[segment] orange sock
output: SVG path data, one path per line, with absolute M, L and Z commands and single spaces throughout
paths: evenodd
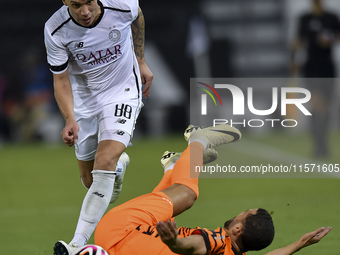
M 173 184 L 171 183 L 172 173 L 173 169 L 171 169 L 167 170 L 164 174 L 164 175 L 162 179 L 159 183 L 154 189 L 153 192 L 158 192 L 163 190 L 167 188 Z
M 199 192 L 198 185 L 198 178 L 200 173 L 196 167 L 201 167 L 203 164 L 203 157 L 204 147 L 201 143 L 197 142 L 193 142 L 188 145 L 187 149 L 183 152 L 180 158 L 176 163 L 172 172 L 171 184 L 177 183 L 178 184 L 182 184 L 188 187 L 193 190 L 196 194 L 198 199 Z

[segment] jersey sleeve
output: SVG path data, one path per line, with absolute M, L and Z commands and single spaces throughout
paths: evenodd
M 104 3 L 111 7 L 123 10 L 129 10 L 131 15 L 131 20 L 129 21 L 133 21 L 137 18 L 138 14 L 139 4 L 139 0 L 108 0 Z
M 128 5 L 131 11 L 133 21 L 134 20 L 138 17 L 139 2 L 138 0 L 125 0 L 127 5 Z
M 180 227 L 182 228 L 178 228 L 179 237 L 186 237 L 192 235 L 200 235 L 203 237 L 207 251 L 206 255 L 214 255 L 227 254 L 229 253 L 225 253 L 226 246 L 227 246 L 226 242 L 227 242 L 226 236 L 224 231 L 221 227 L 215 230 L 202 229 L 198 227 L 194 229 L 187 228 L 185 227 Z
M 49 65 L 51 72 L 55 74 L 59 74 L 62 73 L 67 69 L 68 65 L 68 58 L 67 47 L 63 46 L 60 40 L 57 35 L 52 35 L 52 32 L 49 30 L 48 25 L 45 24 L 44 33 L 44 39 L 47 55 L 47 61 Z

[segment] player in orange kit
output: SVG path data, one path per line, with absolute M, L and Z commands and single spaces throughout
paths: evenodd
M 223 227 L 212 230 L 198 227 L 194 229 L 183 227 L 177 228 L 172 219 L 192 206 L 199 194 L 198 189 L 198 180 L 199 172 L 195 172 L 196 166 L 202 166 L 204 162 L 204 156 L 217 157 L 216 146 L 239 140 L 242 134 L 236 129 L 227 125 L 217 125 L 219 126 L 200 129 L 189 127 L 184 134 L 189 142 L 188 148 L 182 154 L 165 152 L 161 160 L 165 170 L 164 177 L 156 188 L 151 193 L 138 197 L 112 209 L 100 220 L 95 233 L 95 244 L 104 248 L 110 255 L 131 254 L 151 254 L 155 255 L 186 254 L 210 254 L 237 255 L 252 250 L 261 250 L 270 245 L 274 237 L 274 226 L 270 215 L 265 209 L 250 209 L 225 222 Z M 313 243 L 317 238 L 321 239 L 331 229 L 320 229 L 312 235 L 304 236 L 304 243 L 302 242 L 273 251 L 269 255 L 280 255 L 291 254 L 299 249 Z M 318 237 L 313 237 L 318 234 Z

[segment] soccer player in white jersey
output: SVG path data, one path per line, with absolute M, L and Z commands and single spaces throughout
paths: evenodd
M 148 98 L 153 76 L 144 60 L 144 18 L 137 0 L 62 0 L 64 5 L 46 22 L 44 32 L 48 63 L 54 77 L 54 83 L 55 97 L 65 121 L 65 127 L 61 133 L 64 142 L 70 146 L 74 145 L 82 182 L 88 191 L 84 199 L 74 237 L 69 244 L 63 241 L 58 241 L 54 247 L 54 255 L 68 255 L 76 248 L 86 244 L 107 208 L 110 202 L 114 202 L 118 197 L 120 193 L 125 170 L 129 162 L 129 157 L 124 151 L 130 142 L 136 120 L 142 106 L 142 95 Z M 145 84 L 143 91 L 141 85 Z

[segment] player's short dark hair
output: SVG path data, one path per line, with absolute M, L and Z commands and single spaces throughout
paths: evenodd
M 273 240 L 275 231 L 274 230 L 274 226 L 271 215 L 265 209 L 259 208 L 256 214 L 251 214 L 247 216 L 243 225 L 243 230 L 242 234 L 238 238 L 238 242 L 241 247 L 243 252 L 254 250 L 256 251 L 261 250 L 265 248 L 271 244 Z

